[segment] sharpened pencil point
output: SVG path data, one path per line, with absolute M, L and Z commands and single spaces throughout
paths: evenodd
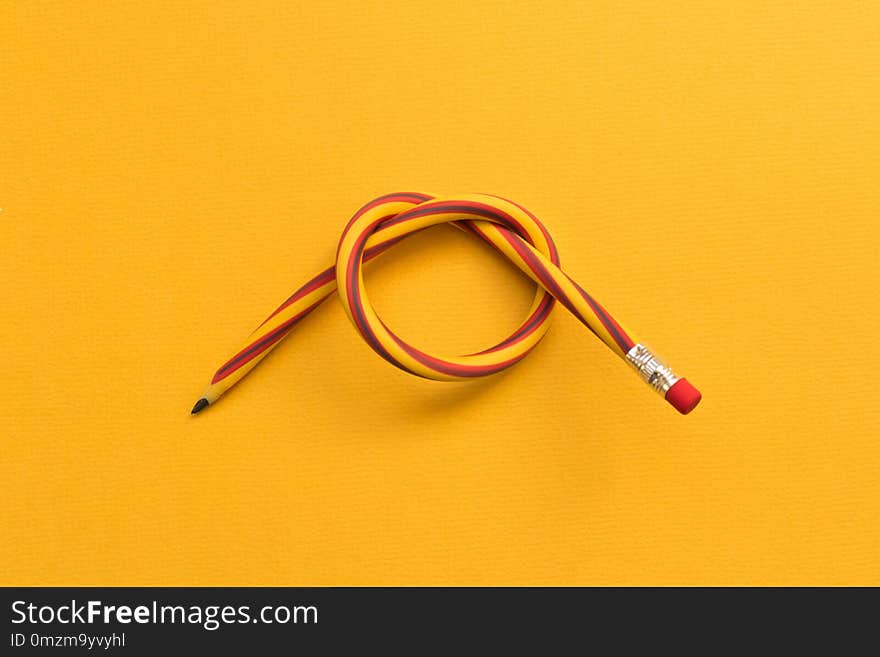
M 200 398 L 195 404 L 192 409 L 191 414 L 196 414 L 198 413 L 208 406 L 209 406 L 209 401 L 205 398 Z

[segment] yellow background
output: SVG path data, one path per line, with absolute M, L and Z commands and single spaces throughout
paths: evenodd
M 303 3 L 269 2 L 3 3 L 0 13 L 0 287 L 3 388 L 0 394 L 0 584 L 880 584 L 880 440 L 877 274 L 880 237 L 880 4 L 868 2 L 480 3 L 461 2 Z M 312 316 L 244 382 L 196 419 L 188 411 L 217 366 L 276 304 L 332 259 L 339 231 L 358 206 L 377 195 L 400 190 L 498 193 L 523 203 L 551 228 L 567 271 L 704 392 L 703 405 L 681 418 L 560 307 L 547 339 L 525 362 L 497 377 L 459 386 L 420 380 L 389 367 L 357 336 L 334 297 Z M 513 329 L 528 306 L 532 285 L 495 255 L 452 229 L 441 227 L 417 236 L 368 268 L 367 284 L 381 316 L 405 338 L 441 353 L 484 348 Z

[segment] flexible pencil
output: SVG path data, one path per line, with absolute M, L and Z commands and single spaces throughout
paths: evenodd
M 244 377 L 311 312 L 336 290 L 344 309 L 357 330 L 373 350 L 392 365 L 421 377 L 443 381 L 458 381 L 493 374 L 511 366 L 529 354 L 548 331 L 550 315 L 557 300 L 617 355 L 631 365 L 651 387 L 684 415 L 699 404 L 701 394 L 685 379 L 679 377 L 559 267 L 559 254 L 548 231 L 534 215 L 520 205 L 500 197 L 480 193 L 444 199 L 417 192 L 402 192 L 379 197 L 360 208 L 346 225 L 339 242 L 335 264 L 320 272 L 282 303 L 215 372 L 207 388 L 192 409 L 193 415 L 205 409 Z M 441 223 L 450 223 L 491 246 L 537 283 L 535 297 L 525 319 L 510 336 L 486 350 L 466 355 L 429 355 L 403 340 L 381 321 L 370 302 L 363 281 L 362 265 L 412 234 Z

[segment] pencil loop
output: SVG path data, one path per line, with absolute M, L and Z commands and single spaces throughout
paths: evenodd
M 443 199 L 416 192 L 402 192 L 379 197 L 360 208 L 345 226 L 337 246 L 336 263 L 313 278 L 278 307 L 255 331 L 240 350 L 217 370 L 206 392 L 193 409 L 193 414 L 205 408 L 244 376 L 307 315 L 336 290 L 349 319 L 369 346 L 389 363 L 416 376 L 443 381 L 457 381 L 493 374 L 508 368 L 529 354 L 547 332 L 551 313 L 557 300 L 623 360 L 628 361 L 645 380 L 681 413 L 689 413 L 700 400 L 700 393 L 684 379 L 679 379 L 605 310 L 602 306 L 560 268 L 559 254 L 548 231 L 532 213 L 510 200 L 484 193 Z M 513 333 L 499 343 L 477 353 L 461 355 L 430 355 L 400 338 L 377 316 L 364 285 L 362 265 L 413 233 L 447 222 L 488 244 L 537 283 L 535 296 L 526 317 Z
M 492 374 L 511 366 L 526 356 L 542 338 L 549 327 L 548 321 L 555 302 L 555 297 L 539 285 L 527 316 L 512 334 L 497 344 L 477 353 L 453 356 L 430 355 L 401 339 L 379 318 L 369 300 L 362 274 L 363 255 L 369 244 L 380 249 L 384 244 L 437 224 L 450 223 L 485 242 L 506 256 L 533 260 L 535 252 L 557 267 L 559 262 L 558 253 L 548 233 L 534 217 L 518 206 L 502 199 L 483 195 L 444 200 L 422 195 L 395 196 L 368 204 L 359 210 L 343 231 L 337 250 L 336 277 L 340 299 L 354 326 L 373 350 L 391 364 L 415 375 L 436 380 L 459 380 Z M 400 201 L 406 203 L 419 202 L 398 212 L 391 212 Z

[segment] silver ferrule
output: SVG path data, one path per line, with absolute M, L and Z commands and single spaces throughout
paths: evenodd
M 656 356 L 645 345 L 637 344 L 626 353 L 626 359 L 646 382 L 660 394 L 664 397 L 667 392 L 679 379 L 670 368 Z

